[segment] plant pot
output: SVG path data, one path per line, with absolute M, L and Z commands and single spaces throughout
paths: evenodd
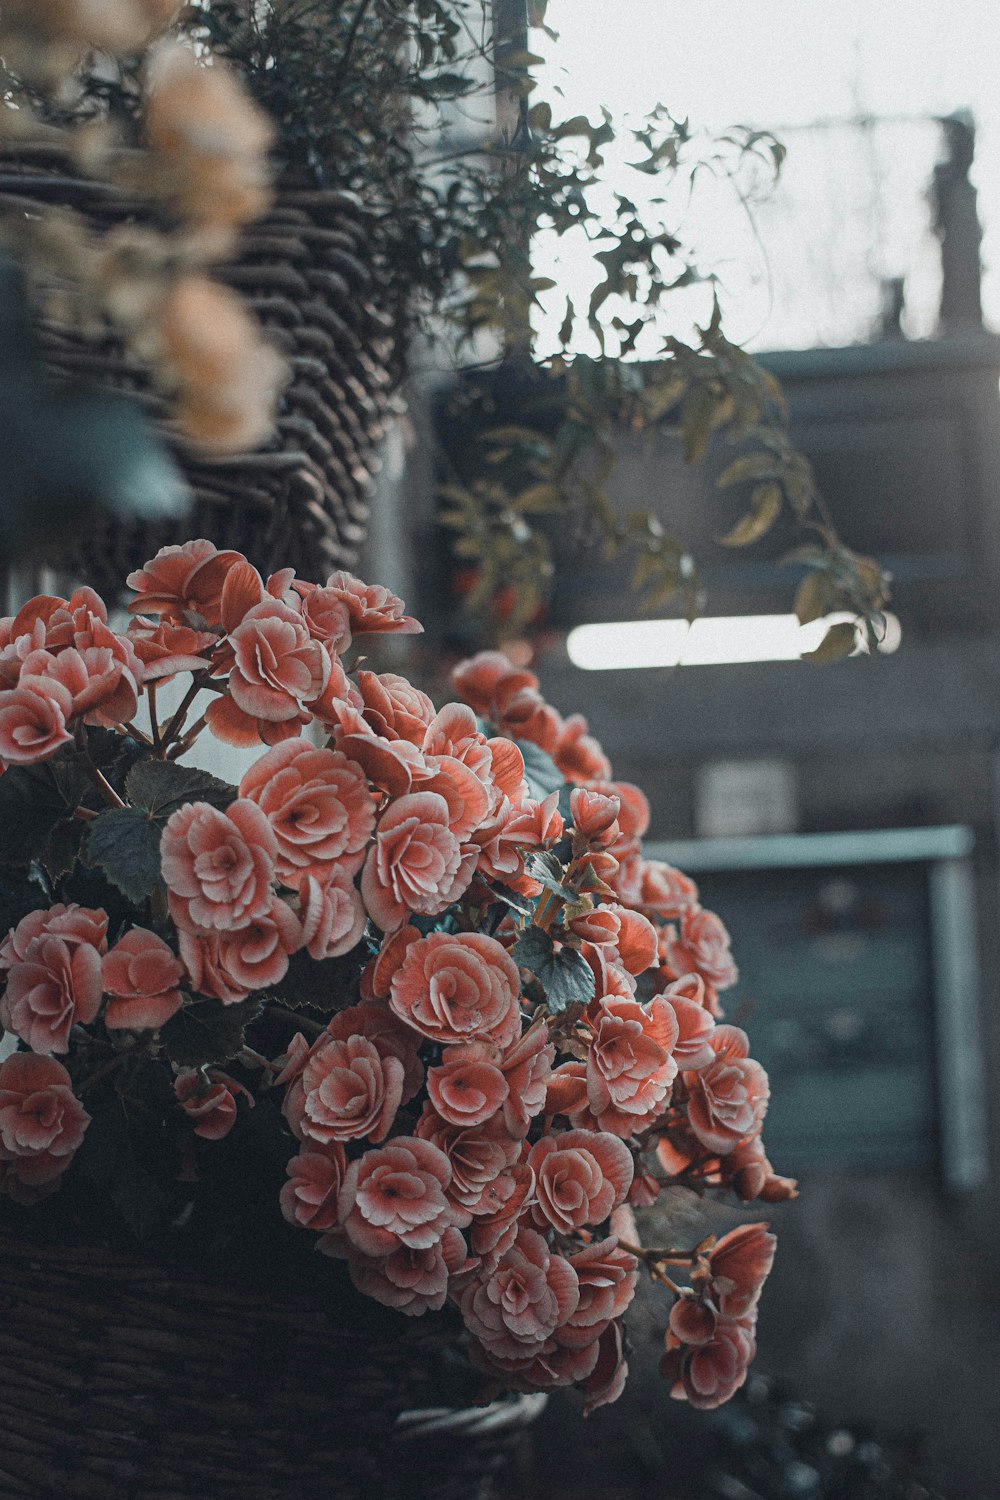
M 263 1288 L 187 1266 L 94 1247 L 41 1245 L 0 1237 L 0 1497 L 5 1500 L 242 1500 L 357 1500 L 374 1494 L 443 1500 L 486 1500 L 491 1475 L 506 1463 L 519 1434 L 544 1403 L 544 1397 L 517 1397 L 464 1411 L 434 1403 L 436 1374 L 451 1336 L 416 1319 L 381 1318 L 369 1302 L 367 1322 L 349 1295 L 342 1315 L 304 1295 Z
M 238 289 L 292 368 L 272 439 L 264 449 L 214 460 L 192 450 L 166 425 L 166 404 L 150 385 L 144 369 L 126 355 L 116 338 L 84 339 L 72 327 L 44 320 L 39 329 L 46 365 L 59 377 L 83 380 L 134 397 L 161 431 L 192 489 L 193 511 L 186 519 L 166 524 L 107 522 L 76 544 L 72 557 L 51 560 L 81 574 L 100 592 L 120 590 L 122 578 L 164 544 L 198 536 L 250 553 L 263 568 L 274 558 L 309 580 L 324 577 L 334 568 L 353 566 L 366 533 L 369 502 L 389 398 L 399 371 L 389 314 L 380 307 L 379 275 L 372 269 L 364 210 L 352 195 L 279 183 L 272 210 L 245 230 L 236 261 L 219 269 L 219 279 Z M 145 210 L 108 185 L 79 176 L 63 152 L 31 144 L 0 154 L 0 201 L 10 213 L 65 205 L 98 229 L 135 219 Z

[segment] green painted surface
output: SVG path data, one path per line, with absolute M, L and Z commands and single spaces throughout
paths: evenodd
M 764 1138 L 777 1170 L 795 1170 L 813 1164 L 836 1166 L 910 1166 L 935 1162 L 937 1146 L 931 944 L 926 866 L 919 863 L 835 868 L 703 872 L 697 877 L 703 903 L 718 912 L 729 928 L 741 973 L 738 985 L 722 997 L 729 1021 L 747 1026 L 752 1052 L 770 1073 L 772 1096 Z

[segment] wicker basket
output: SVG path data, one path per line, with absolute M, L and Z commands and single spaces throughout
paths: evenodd
M 292 378 L 282 400 L 275 436 L 265 449 L 213 461 L 194 453 L 164 426 L 163 431 L 193 491 L 195 511 L 180 526 L 108 525 L 82 543 L 68 564 L 100 590 L 121 590 L 123 577 L 164 543 L 199 536 L 250 552 L 264 567 L 272 560 L 312 580 L 354 563 L 364 536 L 383 425 L 399 362 L 379 277 L 372 267 L 365 213 L 350 194 L 280 185 L 272 211 L 245 231 L 238 260 L 218 270 L 219 278 L 238 288 L 291 366 Z M 109 186 L 78 176 L 63 154 L 48 147 L 20 146 L 16 153 L 0 154 L 0 212 L 29 213 L 45 205 L 67 205 L 98 229 L 139 217 L 143 209 Z M 46 362 L 56 375 L 87 380 L 135 397 L 159 425 L 167 410 L 140 367 L 128 359 L 114 337 L 86 342 L 71 329 L 48 321 L 40 328 Z
M 374 1332 L 354 1312 L 342 1321 L 319 1312 L 313 1299 L 255 1289 L 186 1267 L 95 1248 L 40 1246 L 0 1237 L 0 1498 L 15 1500 L 361 1500 L 362 1496 L 412 1496 L 416 1500 L 485 1500 L 494 1475 L 545 1398 L 521 1397 L 466 1411 L 427 1406 L 444 1336 L 421 1320 L 398 1319 Z

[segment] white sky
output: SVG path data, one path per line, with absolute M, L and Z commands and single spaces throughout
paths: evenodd
M 968 107 L 977 121 L 976 182 L 983 225 L 984 303 L 988 324 L 1000 329 L 1000 0 L 683 0 L 550 0 L 546 20 L 561 35 L 543 75 L 543 88 L 562 87 L 566 114 L 589 113 L 605 103 L 616 116 L 640 116 L 659 101 L 696 126 L 717 130 L 736 123 L 777 129 L 863 113 L 881 116 L 945 114 Z M 872 274 L 906 276 L 911 335 L 931 334 L 937 297 L 937 247 L 928 234 L 927 183 L 942 146 L 935 127 L 916 125 L 881 130 L 867 143 L 860 132 L 802 133 L 792 128 L 781 136 L 790 153 L 777 203 L 756 211 L 765 257 L 731 187 L 719 187 L 697 200 L 688 233 L 728 287 L 728 327 L 731 335 L 759 348 L 851 341 L 872 313 Z M 554 263 L 552 245 L 541 244 L 538 261 L 580 292 L 594 281 L 578 251 Z M 873 223 L 882 244 L 873 249 Z M 637 174 L 623 190 L 634 194 Z M 823 294 L 830 306 L 817 313 Z

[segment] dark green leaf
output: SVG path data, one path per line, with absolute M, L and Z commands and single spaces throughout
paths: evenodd
M 511 951 L 511 957 L 518 966 L 527 968 L 537 973 L 539 967 L 543 966 L 550 960 L 553 950 L 553 940 L 541 927 L 531 926 L 524 931 Z
M 162 885 L 160 869 L 160 827 L 141 807 L 109 808 L 89 824 L 86 841 L 86 857 L 103 871 L 111 882 L 130 900 L 140 903 Z
M 68 805 L 58 782 L 51 763 L 30 766 L 10 766 L 0 779 L 0 864 L 23 869 L 42 855 L 55 827 L 66 819 Z
M 254 998 L 226 1006 L 214 999 L 194 1000 L 187 1003 L 160 1029 L 161 1041 L 170 1059 L 181 1066 L 194 1067 L 212 1063 L 221 1063 L 234 1056 L 243 1045 L 244 1029 L 260 1011 L 260 1001 Z
M 200 769 L 163 761 L 143 760 L 133 766 L 126 779 L 126 794 L 130 801 L 146 811 L 153 818 L 163 821 L 185 803 L 202 802 L 224 809 L 237 798 L 237 789 Z

